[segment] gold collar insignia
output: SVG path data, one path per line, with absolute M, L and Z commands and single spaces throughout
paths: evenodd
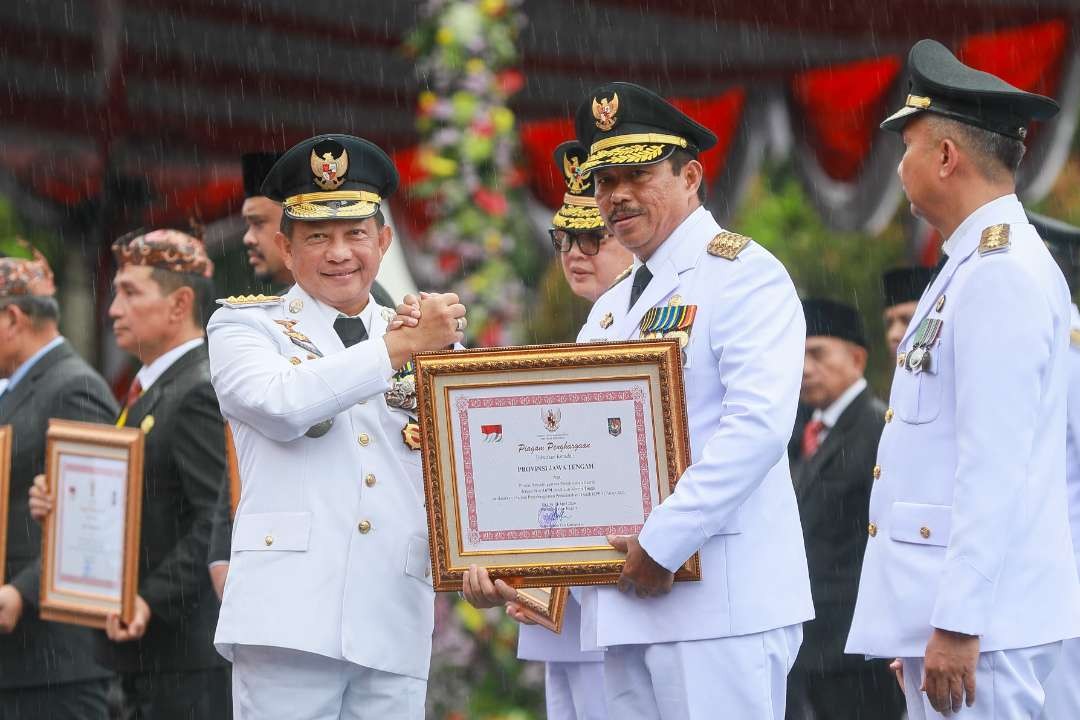
M 985 228 L 982 232 L 978 249 L 980 256 L 1006 250 L 1010 247 L 1011 243 L 1010 238 L 1010 226 L 1007 224 L 998 224 Z

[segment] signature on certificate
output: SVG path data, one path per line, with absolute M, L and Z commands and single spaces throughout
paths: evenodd
M 556 502 L 557 503 L 545 503 L 541 504 L 538 514 L 538 523 L 541 528 L 551 528 L 557 525 L 567 514 L 567 507 Z

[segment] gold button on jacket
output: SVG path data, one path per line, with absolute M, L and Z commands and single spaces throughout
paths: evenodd
M 274 540 L 272 535 L 266 535 L 264 539 L 265 544 L 266 546 L 270 546 L 273 544 Z
M 364 433 L 360 433 L 358 436 L 358 441 L 361 446 L 364 447 L 368 446 L 370 442 L 370 438 L 368 434 Z
M 369 487 L 373 487 L 376 483 L 376 478 L 373 473 L 368 473 L 365 477 L 365 484 Z
M 894 414 L 893 408 L 888 408 L 885 413 L 884 417 L 885 423 L 889 423 L 892 421 Z
M 876 480 L 880 478 L 882 473 L 882 469 L 880 465 L 875 465 L 873 469 L 873 478 Z
M 869 523 L 868 528 L 868 533 L 870 537 L 875 537 L 877 533 L 877 526 L 873 523 Z
M 924 526 L 920 528 L 920 534 L 922 538 L 927 539 L 931 536 L 931 530 L 927 527 Z
M 358 524 L 358 529 L 361 534 L 367 534 L 371 529 L 371 524 L 368 520 L 363 520 Z

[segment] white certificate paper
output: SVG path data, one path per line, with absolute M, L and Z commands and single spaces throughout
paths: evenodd
M 54 587 L 61 592 L 118 599 L 121 593 L 123 577 L 123 548 L 127 466 L 123 460 L 62 453 L 59 457 L 57 519 L 57 549 L 54 570 Z
M 659 503 L 652 414 L 646 377 L 579 382 L 558 382 L 508 387 L 462 387 L 449 389 L 450 422 L 454 439 L 454 469 L 459 480 L 458 511 L 464 535 L 461 539 L 463 552 L 565 548 L 607 544 L 604 536 L 638 533 L 652 509 Z

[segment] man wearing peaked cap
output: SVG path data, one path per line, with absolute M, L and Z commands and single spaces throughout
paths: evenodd
M 461 340 L 466 311 L 453 294 L 426 296 L 421 303 L 423 315 L 417 326 L 387 331 L 392 312 L 375 304 L 370 289 L 393 235 L 379 208 L 397 187 L 398 175 L 388 156 L 374 144 L 355 136 L 333 134 L 307 139 L 285 152 L 268 173 L 262 187 L 267 197 L 282 204 L 284 218 L 276 242 L 297 283 L 282 297 L 229 297 L 208 327 L 212 378 L 235 441 L 242 489 L 232 535 L 231 559 L 215 640 L 220 652 L 232 660 L 235 711 L 238 718 L 423 718 L 434 611 L 416 420 L 415 384 L 408 361 L 415 352 L 442 348 Z
M 891 357 L 895 356 L 915 310 L 919 299 L 934 276 L 934 269 L 918 266 L 891 268 L 883 274 L 881 280 L 883 303 L 883 324 L 885 328 L 885 338 Z
M 721 228 L 702 205 L 704 176 L 697 155 L 717 142 L 714 135 L 651 91 L 631 83 L 605 83 L 587 95 L 576 114 L 577 139 L 590 151 L 582 169 L 591 171 L 599 213 L 617 241 L 635 255 L 632 267 L 595 303 L 578 341 L 676 338 L 683 347 L 687 408 L 693 463 L 679 479 L 676 491 L 649 515 L 638 535 L 610 539 L 628 557 L 617 587 L 581 589 L 581 639 L 584 650 L 605 647 L 605 688 L 611 717 L 682 719 L 714 712 L 749 720 L 783 719 L 787 676 L 801 642 L 801 623 L 813 616 L 803 541 L 786 451 L 796 413 L 805 337 L 803 311 L 788 273 L 772 255 L 748 238 Z M 483 573 L 469 571 L 465 596 L 479 605 L 499 597 Z M 700 552 L 702 581 L 673 583 L 674 571 Z
M 867 362 L 867 341 L 861 317 L 853 306 L 825 299 L 807 299 L 803 303 L 807 326 L 805 358 L 800 399 L 813 413 L 797 423 L 789 449 L 806 550 L 816 618 L 804 625 L 804 640 L 788 680 L 788 719 L 793 720 L 858 720 L 899 720 L 905 704 L 885 661 L 864 662 L 862 658 L 844 654 L 844 642 L 854 607 L 863 552 L 867 541 L 866 526 L 875 457 L 886 409 L 868 387 L 864 375 Z
M 241 213 L 247 229 L 243 238 L 256 281 L 263 286 L 260 291 L 270 294 L 283 294 L 293 285 L 293 276 L 275 242 L 275 237 L 280 227 L 283 213 L 281 203 L 266 196 L 262 189 L 263 181 L 281 154 L 271 152 L 252 152 L 241 155 L 244 198 Z M 230 482 L 223 482 L 214 517 L 207 559 L 208 567 L 216 593 L 221 596 L 228 570 L 232 525 L 230 515 L 231 503 Z M 375 280 L 370 293 L 376 302 L 385 307 L 393 306 L 392 297 Z
M 201 240 L 172 228 L 133 233 L 116 241 L 112 248 L 118 267 L 113 283 L 115 294 L 108 311 L 117 345 L 142 361 L 115 424 L 140 429 L 145 433 L 145 454 L 139 546 L 138 587 L 133 621 L 124 624 L 115 614 L 107 619 L 105 633 L 98 633 L 97 657 L 118 673 L 123 694 L 124 717 L 218 719 L 230 704 L 228 667 L 212 647 L 217 602 L 205 566 L 212 515 L 225 467 L 224 426 L 210 379 L 203 327 L 213 291 L 213 265 Z M 38 518 L 52 510 L 43 483 L 34 487 Z
M 1029 122 L 1051 117 L 1058 108 L 1053 100 L 1019 90 L 991 75 L 967 67 L 935 40 L 917 42 L 909 54 L 910 92 L 904 107 L 884 121 L 883 128 L 900 133 L 906 149 L 897 170 L 912 210 L 941 233 L 946 261 L 920 300 L 898 350 L 890 397 L 892 422 L 886 423 L 879 446 L 859 595 L 845 651 L 870 657 L 893 657 L 904 687 L 909 717 L 915 720 L 959 712 L 970 718 L 1037 718 L 1044 702 L 1044 682 L 1060 653 L 1061 640 L 1080 635 L 1080 589 L 1067 519 L 1065 469 L 1070 300 L 1066 281 L 1015 196 L 1015 179 Z
M 1080 312 L 1074 302 L 1071 309 L 1070 350 L 1068 354 L 1068 383 L 1066 449 L 1066 476 L 1068 492 L 1068 504 L 1074 556 L 1080 573 Z M 1080 717 L 1080 683 L 1076 682 L 1080 674 L 1080 637 L 1064 640 L 1060 660 L 1045 684 L 1046 699 L 1041 720 Z M 1080 228 L 1050 217 L 1029 212 L 1029 220 L 1050 250 L 1066 278 L 1073 293 L 1077 287 L 1077 273 L 1080 268 Z
M 107 694 L 111 673 L 92 659 L 93 630 L 72 625 L 39 620 L 41 529 L 31 521 L 27 494 L 35 476 L 45 471 L 45 435 L 50 418 L 103 423 L 114 420 L 117 408 L 106 383 L 75 351 L 58 330 L 59 307 L 54 297 L 53 275 L 45 258 L 35 250 L 33 258 L 0 257 L 0 377 L 9 382 L 0 392 L 0 426 L 9 426 L 12 437 L 6 528 L 6 576 L 0 579 L 0 717 L 12 720 L 36 720 L 46 718 L 104 720 L 108 717 Z

